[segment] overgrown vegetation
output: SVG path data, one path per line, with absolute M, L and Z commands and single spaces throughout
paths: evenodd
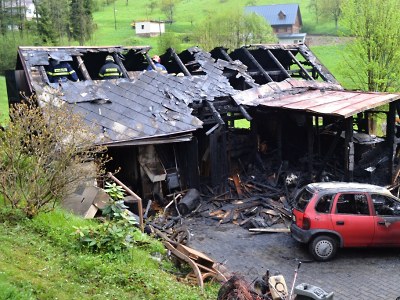
M 240 9 L 235 10 L 225 11 L 216 14 L 215 12 L 211 13 L 201 22 L 196 26 L 193 35 L 193 39 L 198 46 L 207 51 L 209 51 L 216 47 L 221 46 L 230 49 L 238 48 L 243 45 L 266 43 L 273 43 L 277 41 L 271 27 L 264 18 L 253 13 L 251 14 L 246 14 Z
M 56 98 L 49 100 L 43 107 L 39 107 L 30 99 L 11 108 L 10 113 L 11 122 L 0 133 L 0 192 L 3 196 L 6 204 L 15 209 L 21 210 L 29 217 L 33 217 L 43 210 L 48 211 L 74 187 L 80 182 L 101 175 L 102 169 L 104 147 L 92 145 L 96 139 L 94 135 L 84 122 L 82 117 L 65 106 L 60 106 Z
M 343 24 L 354 37 L 353 41 L 349 43 L 347 48 L 348 58 L 345 62 L 346 64 L 346 74 L 354 83 L 359 89 L 371 91 L 398 91 L 400 87 L 399 75 L 400 71 L 400 4 L 398 0 L 388 0 L 384 1 L 374 0 L 343 0 Z
M 75 227 L 85 226 L 89 224 L 95 224 L 95 221 L 85 220 L 57 209 L 51 213 L 40 214 L 33 219 L 27 219 L 23 217 L 14 217 L 16 221 L 12 222 L 13 217 L 5 210 L 0 208 L 0 271 L 0 299 L 99 299 L 215 299 L 218 286 L 207 285 L 204 296 L 197 287 L 179 283 L 169 272 L 174 270 L 169 262 L 165 260 L 161 263 L 154 258 L 161 247 L 160 243 L 154 241 L 135 246 L 122 253 L 94 253 L 81 250 L 78 243 L 71 235 Z
M 102 216 L 106 219 L 97 224 L 93 224 L 82 227 L 77 227 L 74 234 L 83 247 L 93 252 L 120 252 L 131 248 L 135 245 L 140 245 L 151 242 L 147 235 L 143 234 L 136 226 L 138 223 L 136 219 L 127 209 L 122 200 L 124 197 L 124 192 L 122 188 L 114 183 L 106 182 L 105 191 L 110 197 L 110 203 L 106 205 L 102 212 Z

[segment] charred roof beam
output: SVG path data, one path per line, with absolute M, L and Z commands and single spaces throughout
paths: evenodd
M 257 68 L 260 72 L 266 79 L 268 82 L 272 82 L 274 81 L 264 69 L 258 62 L 254 57 L 249 51 L 246 47 L 242 47 L 243 51 L 244 49 L 245 56 L 246 54 L 251 61 Z
M 126 78 L 130 79 L 130 77 L 119 55 L 115 53 L 114 52 L 113 56 L 115 60 L 115 62 L 119 65 L 124 76 Z
M 234 61 L 232 59 L 226 51 L 221 47 L 222 48 L 218 48 L 218 49 L 223 57 L 228 61 L 230 62 Z
M 304 45 L 303 45 L 299 47 L 299 51 L 302 56 L 313 66 L 313 71 L 318 73 L 319 76 L 325 81 L 330 82 L 335 84 L 339 84 L 339 83 L 323 64 L 320 63 L 320 62 L 314 54 Z
M 91 80 L 91 76 L 90 76 L 88 71 L 87 70 L 87 69 L 81 57 L 79 56 L 76 57 L 78 63 L 78 67 L 83 75 L 86 81 L 87 80 Z
M 156 70 L 156 67 L 153 61 L 150 57 L 146 51 L 145 56 L 145 57 L 148 63 L 152 68 L 154 70 Z
M 268 48 L 267 51 L 267 52 L 270 57 L 275 63 L 279 68 L 285 75 L 287 78 L 291 78 L 291 77 L 287 71 L 279 61 Z
M 314 81 L 314 79 L 307 71 L 303 66 L 296 58 L 290 50 L 288 51 L 287 52 L 295 63 L 297 64 L 306 77 L 310 80 Z
M 179 56 L 177 54 L 175 50 L 171 48 L 170 49 L 172 56 L 176 62 L 179 66 L 183 73 L 187 76 L 192 76 L 188 69 L 186 67 L 183 63 Z
M 247 121 L 251 121 L 252 119 L 252 118 L 246 110 L 242 105 L 239 105 L 239 109 L 240 111 Z
M 43 79 L 45 82 L 49 84 L 50 83 L 45 69 L 44 66 L 38 66 L 38 68 L 40 75 Z
M 214 118 L 217 119 L 218 123 L 221 125 L 225 125 L 225 123 L 222 118 L 221 116 L 213 104 L 209 101 L 205 101 L 207 105 L 210 109 Z

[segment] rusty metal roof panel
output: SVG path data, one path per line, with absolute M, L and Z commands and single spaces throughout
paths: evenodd
M 238 104 L 253 106 L 262 106 L 274 108 L 290 109 L 318 114 L 324 114 L 335 115 L 347 118 L 360 112 L 375 108 L 393 101 L 400 99 L 400 95 L 394 94 L 344 91 L 342 87 L 338 85 L 324 82 L 314 82 L 289 79 L 278 83 L 274 82 L 244 91 L 232 96 Z

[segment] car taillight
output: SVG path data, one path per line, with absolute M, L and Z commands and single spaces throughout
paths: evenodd
M 311 224 L 311 220 L 307 217 L 303 217 L 302 228 L 302 229 L 306 230 L 310 229 Z

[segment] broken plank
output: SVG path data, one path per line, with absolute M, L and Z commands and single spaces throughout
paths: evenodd
M 239 197 L 242 197 L 243 196 L 243 192 L 241 188 L 241 184 L 240 179 L 238 174 L 235 174 L 231 177 L 233 177 L 233 181 L 236 189 L 236 191 Z
M 270 233 L 289 233 L 290 231 L 290 229 L 288 228 L 250 228 L 249 231 L 254 232 L 258 232 L 263 233 L 261 232 Z

